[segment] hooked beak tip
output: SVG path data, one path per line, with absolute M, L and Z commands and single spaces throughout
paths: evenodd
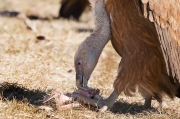
M 85 87 L 83 88 L 89 87 L 87 85 L 88 81 L 89 80 L 82 75 L 76 74 L 76 84 L 77 88 L 80 88 Z
M 78 88 L 83 86 L 83 76 L 81 75 L 76 74 L 76 85 Z

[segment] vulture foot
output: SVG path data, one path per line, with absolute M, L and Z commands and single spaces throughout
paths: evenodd
M 109 109 L 111 109 L 114 103 L 118 96 L 118 93 L 115 91 L 113 91 L 111 95 L 106 99 L 104 99 L 98 95 L 93 98 L 94 99 L 90 98 L 86 97 L 87 96 L 79 95 L 77 98 L 78 102 L 80 102 L 82 104 L 87 104 L 95 107 L 99 107 L 98 108 L 100 112 L 104 112 L 108 110 Z
M 106 105 L 108 104 L 106 100 L 102 99 L 98 99 L 94 98 L 95 99 L 88 98 L 82 95 L 79 95 L 77 99 L 77 101 L 84 105 L 89 105 L 95 107 L 97 107 L 98 108 L 100 112 L 104 112 L 111 108 L 111 106 Z

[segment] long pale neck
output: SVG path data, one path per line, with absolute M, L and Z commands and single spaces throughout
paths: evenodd
M 83 70 L 84 75 L 86 78 L 86 80 L 88 80 L 90 76 L 94 69 L 98 61 L 100 55 L 103 49 L 109 40 L 111 36 L 110 24 L 110 20 L 105 8 L 105 3 L 102 1 L 104 0 L 97 0 L 97 3 L 96 1 L 94 7 L 95 23 L 95 28 L 92 34 L 84 40 L 78 48 L 78 49 L 75 55 L 75 67 L 77 63 L 77 62 L 81 61 L 83 65 L 82 68 L 83 66 L 82 72 Z
M 93 32 L 86 40 L 86 42 L 90 42 L 93 49 L 94 48 L 95 48 L 97 53 L 101 53 L 103 49 L 107 43 L 110 39 L 111 35 L 110 23 L 110 19 L 105 7 L 105 4 L 103 0 L 98 0 L 95 4 L 94 9 L 93 7 L 94 16 L 95 14 L 95 18 L 94 25 L 95 23 L 95 28 Z

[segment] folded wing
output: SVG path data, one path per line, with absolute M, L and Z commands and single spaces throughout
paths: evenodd
M 180 0 L 141 0 L 142 4 L 142 10 L 145 18 L 146 17 L 147 18 L 155 24 L 157 32 L 158 32 L 159 38 L 161 45 L 162 51 L 163 49 L 163 54 L 165 58 L 167 70 L 169 75 L 173 77 L 175 79 L 180 82 Z

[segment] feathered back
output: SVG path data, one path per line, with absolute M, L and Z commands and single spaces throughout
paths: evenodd
M 163 52 L 166 61 L 166 65 L 169 76 L 170 75 L 175 79 L 177 79 L 180 83 L 180 0 L 141 0 L 141 1 L 143 5 L 143 13 L 146 18 L 149 18 L 150 21 L 154 22 L 157 31 L 159 36 L 159 38 Z M 136 2 L 138 1 L 140 0 L 136 0 Z

